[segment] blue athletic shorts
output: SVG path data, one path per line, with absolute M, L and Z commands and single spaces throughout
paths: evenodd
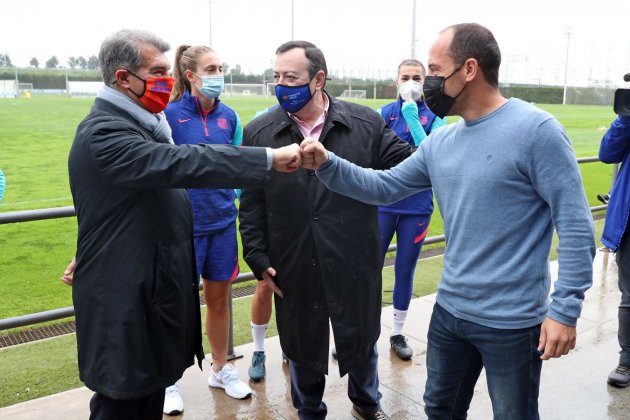
M 235 279 L 239 273 L 238 260 L 238 249 L 236 233 L 236 225 L 234 223 L 222 230 L 217 231 L 207 235 L 194 236 L 194 240 L 197 268 L 199 274 L 204 280 L 215 281 L 229 281 Z

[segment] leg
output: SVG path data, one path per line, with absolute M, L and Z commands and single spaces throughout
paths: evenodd
M 619 363 L 621 366 L 630 368 L 630 234 L 626 233 L 617 251 L 616 258 L 618 269 L 618 282 L 621 293 L 621 299 L 618 311 L 618 318 L 619 322 L 618 331 L 618 339 L 621 350 Z
M 375 344 L 364 363 L 348 373 L 348 396 L 355 406 L 359 408 L 362 413 L 371 414 L 380 410 L 380 404 L 381 394 L 379 390 L 378 365 L 378 352 Z
M 162 420 L 162 410 L 164 398 L 164 390 L 163 390 L 149 396 L 137 399 L 129 400 L 117 400 L 106 397 L 96 392 L 90 400 L 90 420 Z
M 472 399 L 474 388 L 482 368 L 481 356 L 475 347 L 459 334 L 462 330 L 463 321 L 456 318 L 435 303 L 429 327 L 427 354 L 427 378 L 424 395 L 425 411 L 429 419 L 466 419 L 469 406 Z
M 382 260 L 384 264 L 384 262 L 387 250 L 392 240 L 396 227 L 398 219 L 397 215 L 393 213 L 379 211 L 378 214 L 379 230 L 380 228 L 381 246 Z
M 251 364 L 248 370 L 249 377 L 254 381 L 259 381 L 265 378 L 266 374 L 266 370 L 265 363 L 266 359 L 264 345 L 265 335 L 272 313 L 272 309 L 273 289 L 258 283 L 253 298 L 251 312 L 251 326 L 253 342 L 253 352 Z
M 395 264 L 394 308 L 399 310 L 406 311 L 409 306 L 413 289 L 413 280 L 416 267 L 423 243 L 429 228 L 430 216 L 405 215 L 399 217 L 399 222 L 396 229 L 397 239 L 397 250 Z
M 540 335 L 540 325 L 528 328 L 513 330 L 496 329 L 469 323 L 469 339 L 480 351 L 486 373 L 488 388 L 492 403 L 495 420 L 532 420 L 539 419 L 538 406 L 538 399 L 542 361 L 537 348 Z
M 293 405 L 298 411 L 298 416 L 301 420 L 312 419 L 325 419 L 327 412 L 327 408 L 325 404 L 322 400 L 325 387 L 325 375 L 299 365 L 290 360 L 289 362 L 291 382 L 291 393 Z
M 229 328 L 230 318 L 229 305 L 230 281 L 209 281 L 204 278 L 204 299 L 206 303 L 206 333 L 211 347 L 213 368 L 216 373 L 227 363 L 227 354 L 229 334 Z

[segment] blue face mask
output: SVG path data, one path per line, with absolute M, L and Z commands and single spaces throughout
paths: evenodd
M 300 110 L 311 100 L 312 96 L 310 89 L 310 80 L 309 83 L 299 86 L 276 85 L 275 90 L 275 94 L 280 105 L 286 112 L 293 113 L 297 112 Z
M 203 96 L 208 99 L 212 99 L 218 97 L 222 92 L 224 88 L 224 79 L 223 75 L 211 75 L 201 76 L 193 72 L 197 76 L 201 78 L 202 82 L 202 86 L 200 87 L 195 84 Z

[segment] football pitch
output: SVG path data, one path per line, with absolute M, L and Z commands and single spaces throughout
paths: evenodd
M 67 158 L 77 125 L 88 112 L 94 99 L 81 99 L 58 96 L 36 95 L 31 98 L 0 99 L 0 166 L 6 175 L 6 193 L 0 211 L 5 212 L 66 206 L 72 205 L 67 172 Z M 71 290 L 57 281 L 70 258 L 74 255 L 76 243 L 76 218 L 66 218 L 0 226 L 0 246 L 3 251 L 0 255 L 0 283 L 3 288 L 4 298 L 0 300 L 0 318 L 22 315 L 71 305 Z M 615 117 L 611 108 L 598 106 L 557 105 L 539 105 L 557 117 L 567 130 L 577 156 L 596 156 L 604 130 Z M 596 198 L 597 193 L 607 192 L 610 186 L 612 167 L 601 163 L 580 164 L 586 193 L 591 205 L 599 204 Z M 224 102 L 238 112 L 244 125 L 251 121 L 255 112 L 277 103 L 274 97 L 235 97 L 224 97 Z M 442 234 L 442 221 L 436 209 L 429 236 Z M 356 100 L 374 109 L 392 100 Z M 250 270 L 241 260 L 241 273 Z M 458 120 L 450 117 L 449 122 Z

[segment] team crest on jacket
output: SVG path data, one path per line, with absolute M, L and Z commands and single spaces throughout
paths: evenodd
M 224 118 L 218 118 L 217 121 L 217 125 L 222 129 L 226 129 L 228 128 L 228 124 L 226 119 Z
M 421 116 L 420 117 L 420 124 L 424 126 L 425 125 L 428 123 L 428 116 L 423 115 Z

